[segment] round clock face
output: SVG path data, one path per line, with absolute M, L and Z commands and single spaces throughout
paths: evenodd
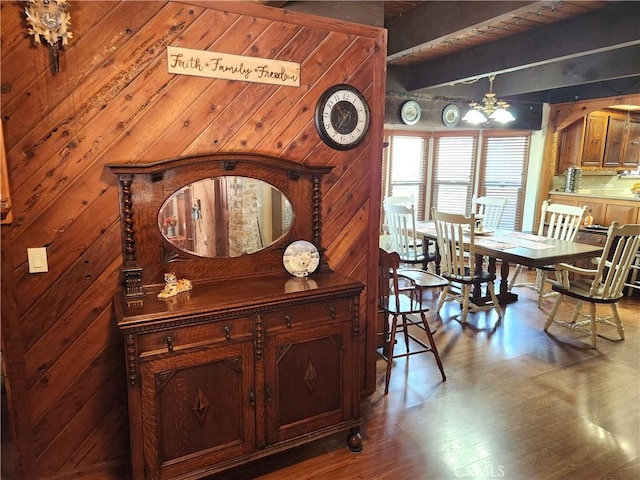
M 59 23 L 57 11 L 51 4 L 43 5 L 38 14 L 38 18 L 42 26 L 46 29 L 53 30 L 59 27 Z
M 315 117 L 316 128 L 322 140 L 334 149 L 343 150 L 351 149 L 360 143 L 366 135 L 368 129 L 370 115 L 369 108 L 363 95 L 356 89 L 350 85 L 342 84 L 331 87 L 323 93 L 316 106 Z

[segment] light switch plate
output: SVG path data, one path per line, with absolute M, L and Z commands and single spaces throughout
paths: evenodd
M 37 273 L 48 272 L 48 265 L 46 249 L 45 247 L 39 247 L 37 248 L 28 248 L 27 251 L 28 255 L 29 271 L 31 273 Z

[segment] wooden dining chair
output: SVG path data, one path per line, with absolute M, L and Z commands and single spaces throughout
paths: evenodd
M 427 307 L 417 300 L 411 279 L 399 275 L 400 258 L 397 252 L 388 252 L 383 249 L 379 249 L 378 272 L 378 307 L 384 316 L 384 326 L 383 331 L 384 345 L 379 354 L 387 361 L 385 380 L 385 395 L 388 394 L 392 365 L 395 358 L 412 356 L 417 354 L 431 352 L 434 356 L 444 382 L 446 377 L 431 330 L 426 318 Z M 405 344 L 404 352 L 399 353 L 395 350 L 396 344 L 396 335 L 399 331 L 403 333 Z M 413 326 L 417 332 L 427 336 L 428 345 L 409 329 Z M 413 344 L 417 344 L 417 349 L 410 349 Z M 436 278 L 436 274 L 429 274 Z M 401 285 L 401 278 L 405 281 Z
M 635 258 L 630 267 L 630 272 L 628 280 L 625 284 L 627 288 L 627 296 L 632 296 L 635 290 L 640 290 L 640 279 L 638 274 L 640 273 L 640 248 L 636 254 Z
M 443 290 L 438 303 L 438 313 L 446 301 L 455 301 L 461 304 L 462 310 L 461 322 L 466 322 L 467 313 L 495 309 L 500 319 L 502 312 L 494 290 L 494 281 L 496 277 L 494 273 L 476 269 L 475 238 L 474 228 L 475 222 L 474 216 L 467 217 L 463 215 L 440 212 L 434 208 L 431 213 L 435 223 L 440 263 L 440 274 L 450 282 Z M 471 287 L 480 288 L 485 283 L 491 300 L 485 304 L 474 303 L 471 299 Z M 469 241 L 463 240 L 466 235 Z
M 413 265 L 420 264 L 424 270 L 427 270 L 429 262 L 435 260 L 435 254 L 429 254 L 429 249 L 423 247 L 422 236 L 416 233 L 415 225 L 416 219 L 416 213 L 413 205 L 407 206 L 406 204 L 394 203 L 387 198 L 384 202 L 384 206 L 385 216 L 391 241 L 391 250 L 397 252 L 402 263 Z
M 567 241 L 574 241 L 585 214 L 587 207 L 583 207 L 559 204 L 553 204 L 546 200 L 542 203 L 540 220 L 538 228 L 537 235 Z M 566 283 L 567 279 L 563 277 L 562 271 L 558 271 L 554 265 L 550 265 L 542 267 L 536 269 L 536 278 L 535 283 L 523 283 L 519 284 L 515 282 L 523 269 L 523 265 L 517 265 L 508 286 L 509 291 L 514 287 L 527 287 L 535 290 L 538 294 L 537 305 L 540 307 L 544 299 L 553 296 L 557 296 L 556 292 L 545 290 L 549 273 L 555 272 L 555 281 Z
M 508 199 L 499 197 L 476 197 L 474 196 L 472 200 L 472 211 L 476 217 L 482 216 L 484 228 L 490 228 L 495 229 L 499 228 L 500 222 L 506 206 Z
M 591 347 L 596 348 L 597 336 L 597 325 L 602 324 L 616 327 L 620 340 L 624 340 L 624 329 L 622 321 L 617 310 L 617 302 L 624 296 L 623 291 L 632 264 L 640 247 L 640 224 L 633 224 L 618 226 L 618 222 L 613 222 L 609 228 L 605 245 L 596 269 L 585 269 L 562 263 L 556 266 L 567 272 L 571 272 L 588 278 L 580 278 L 570 281 L 567 285 L 553 284 L 552 289 L 558 294 L 555 303 L 546 320 L 544 327 L 545 332 L 554 323 L 570 329 L 590 333 Z M 571 297 L 577 300 L 573 315 L 569 321 L 557 320 L 557 314 L 559 307 L 566 297 Z M 610 306 L 612 315 L 608 317 L 598 317 L 596 307 L 600 304 L 606 304 Z M 589 314 L 583 314 L 581 310 L 584 302 L 589 303 Z M 578 320 L 586 317 L 586 320 Z

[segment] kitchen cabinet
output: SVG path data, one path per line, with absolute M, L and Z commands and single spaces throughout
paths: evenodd
M 607 226 L 616 221 L 621 224 L 637 223 L 640 218 L 640 202 L 632 200 L 609 199 L 589 196 L 587 195 L 551 193 L 549 198 L 552 203 L 557 203 L 569 205 L 586 206 L 593 217 L 594 224 Z
M 640 121 L 632 121 L 628 122 L 625 139 L 625 152 L 623 156 L 622 166 L 632 169 L 638 169 L 640 166 Z
M 634 121 L 625 116 L 618 116 L 610 115 L 606 138 L 605 154 L 603 162 L 603 166 L 607 168 L 628 168 L 633 169 L 637 168 L 639 164 L 640 146 L 640 122 Z
M 603 166 L 615 168 L 621 166 L 624 149 L 624 139 L 626 127 L 626 119 L 612 117 L 609 121 L 609 125 L 607 134 Z
M 583 132 L 584 128 L 583 119 L 570 125 L 562 131 L 560 137 L 558 163 L 557 164 L 557 173 L 562 174 L 570 167 L 580 165 L 580 160 L 582 152 Z
M 601 167 L 602 163 L 605 146 L 605 141 L 607 132 L 608 116 L 599 112 L 595 112 L 588 115 L 585 120 L 585 131 L 582 156 L 581 161 L 581 166 L 586 167 Z
M 563 129 L 559 136 L 558 155 L 556 165 L 556 174 L 563 174 L 570 166 L 577 166 L 588 168 L 636 169 L 640 166 L 640 120 L 637 114 L 631 114 L 627 115 L 612 111 L 598 111 L 593 112 Z

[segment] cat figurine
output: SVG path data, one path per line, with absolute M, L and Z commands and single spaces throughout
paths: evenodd
M 188 291 L 192 289 L 192 284 L 190 280 L 186 279 L 177 279 L 175 272 L 164 273 L 165 286 L 163 290 L 156 296 L 159 298 L 166 298 L 174 296 L 182 292 Z

